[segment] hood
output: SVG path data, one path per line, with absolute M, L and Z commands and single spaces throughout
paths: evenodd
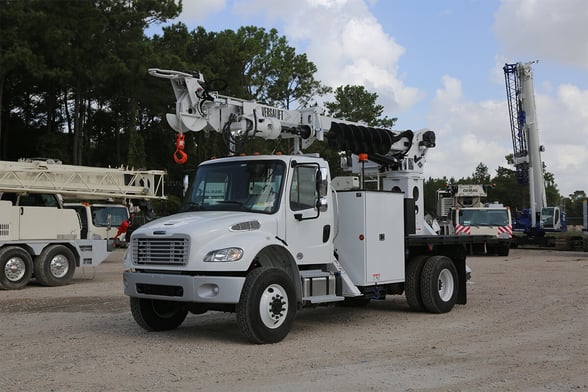
M 237 211 L 198 211 L 181 213 L 161 218 L 143 225 L 138 228 L 134 233 L 148 235 L 170 235 L 176 233 L 195 233 L 204 231 L 210 233 L 214 231 L 223 230 L 228 231 L 232 226 L 234 231 L 242 231 L 251 230 L 252 228 L 264 230 L 275 231 L 276 219 L 273 215 L 249 213 L 245 213 Z M 259 222 L 259 227 L 256 227 L 256 223 L 248 223 L 250 222 Z

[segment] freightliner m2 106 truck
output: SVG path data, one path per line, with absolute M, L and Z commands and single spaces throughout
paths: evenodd
M 215 131 L 223 133 L 231 148 L 241 138 L 290 139 L 294 149 L 290 155 L 233 156 L 205 161 L 199 165 L 185 198 L 184 212 L 151 222 L 134 231 L 125 259 L 124 290 L 130 298 L 130 308 L 136 322 L 145 329 L 154 331 L 169 330 L 181 325 L 188 313 L 200 314 L 210 310 L 235 312 L 238 325 L 244 336 L 254 343 L 274 343 L 286 337 L 299 310 L 306 307 L 342 303 L 362 303 L 404 293 L 411 309 L 436 313 L 449 312 L 456 304 L 466 304 L 466 244 L 486 241 L 486 236 L 439 236 L 429 227 L 423 216 L 423 169 L 427 151 L 435 145 L 435 134 L 429 130 L 396 132 L 328 117 L 317 107 L 299 110 L 286 110 L 224 96 L 208 91 L 202 76 L 167 70 L 151 69 L 150 74 L 171 80 L 177 101 L 176 113 L 167 115 L 168 122 L 181 138 L 186 131 Z M 306 155 L 300 152 L 314 141 L 325 141 L 333 148 L 379 164 L 383 175 L 382 191 L 353 190 L 339 191 L 334 189 L 327 161 L 316 155 Z

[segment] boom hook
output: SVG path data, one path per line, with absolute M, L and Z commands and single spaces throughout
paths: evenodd
M 180 133 L 177 134 L 176 143 L 176 149 L 173 155 L 174 161 L 179 164 L 185 164 L 188 158 L 187 154 L 183 151 L 185 146 L 184 134 Z

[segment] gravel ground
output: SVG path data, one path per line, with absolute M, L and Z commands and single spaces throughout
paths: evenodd
M 507 257 L 471 257 L 468 262 L 474 274 L 468 286 L 468 305 L 457 305 L 451 313 L 438 315 L 411 312 L 403 296 L 391 296 L 384 301 L 374 301 L 362 308 L 322 307 L 300 311 L 291 332 L 284 341 L 271 345 L 252 345 L 241 336 L 233 314 L 213 312 L 202 315 L 190 315 L 178 330 L 149 334 L 136 325 L 129 311 L 128 298 L 122 294 L 122 251 L 116 251 L 100 267 L 76 271 L 76 281 L 69 286 L 49 288 L 32 284 L 19 291 L 0 291 L 0 387 L 1 391 L 187 391 L 538 391 L 587 391 L 588 384 L 588 253 L 516 249 Z

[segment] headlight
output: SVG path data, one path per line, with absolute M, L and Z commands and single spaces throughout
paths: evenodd
M 231 248 L 227 248 L 215 250 L 208 253 L 204 258 L 204 262 L 231 262 L 240 260 L 243 255 L 243 250 L 240 248 L 233 247 Z

